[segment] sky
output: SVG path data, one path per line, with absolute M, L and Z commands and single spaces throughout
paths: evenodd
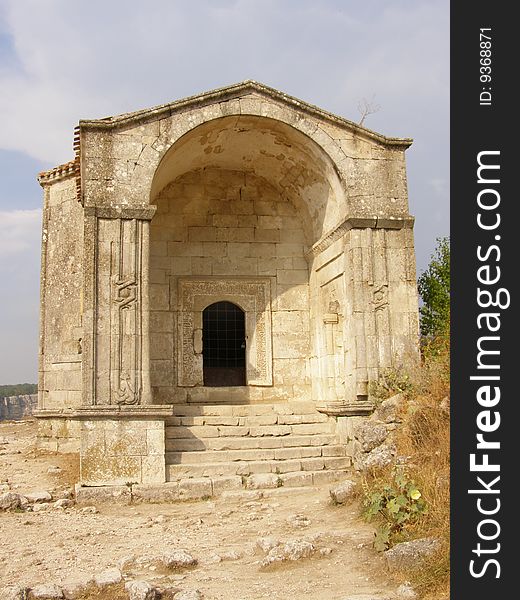
M 366 117 L 365 126 L 388 136 L 415 138 L 406 154 L 410 211 L 416 218 L 415 235 L 418 275 L 427 267 L 438 237 L 449 235 L 449 0 L 197 0 L 80 0 L 0 0 L 0 384 L 37 382 L 40 243 L 42 191 L 36 180 L 37 173 L 73 159 L 73 129 L 80 119 L 99 118 L 157 105 L 248 79 L 257 80 L 357 123 L 360 119 L 359 105 L 364 99 L 380 109 Z

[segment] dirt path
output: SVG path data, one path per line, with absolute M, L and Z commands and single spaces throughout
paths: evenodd
M 206 599 L 239 600 L 305 598 L 316 600 L 340 600 L 354 594 L 372 594 L 387 598 L 398 586 L 386 572 L 382 558 L 371 548 L 373 529 L 359 520 L 357 505 L 332 507 L 326 487 L 295 493 L 280 493 L 266 498 L 219 498 L 215 500 L 170 505 L 98 506 L 96 513 L 77 507 L 36 512 L 0 512 L 0 587 L 15 584 L 62 583 L 83 578 L 118 564 L 126 557 L 151 557 L 182 548 L 199 560 L 198 567 L 181 573 L 164 575 L 152 566 L 132 575 L 154 583 L 174 582 L 184 589 L 199 589 Z M 13 491 L 21 494 L 39 490 L 48 490 L 55 498 L 64 497 L 77 479 L 77 461 L 75 457 L 34 452 L 35 426 L 30 422 L 0 424 L 0 480 Z M 283 541 L 302 539 L 313 543 L 317 551 L 313 556 L 266 570 L 259 566 L 265 555 L 257 548 L 257 540 L 266 536 Z

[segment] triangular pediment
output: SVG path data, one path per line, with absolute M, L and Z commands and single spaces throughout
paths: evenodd
M 348 131 L 355 132 L 384 144 L 389 145 L 407 147 L 412 143 L 412 139 L 388 137 L 368 129 L 351 121 L 271 87 L 253 80 L 245 80 L 245 81 L 146 109 L 93 120 L 87 119 L 80 121 L 80 127 L 107 129 L 131 126 L 133 124 L 147 123 L 156 120 L 160 120 L 184 111 L 241 98 L 245 96 L 254 96 L 276 102 L 300 113 L 306 114 L 320 120 L 327 121 Z

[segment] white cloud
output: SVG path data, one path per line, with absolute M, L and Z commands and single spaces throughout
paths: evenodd
M 27 210 L 0 211 L 0 269 L 5 270 L 17 269 L 16 256 L 24 253 L 28 250 L 34 254 L 35 246 L 39 247 L 41 231 L 41 209 Z
M 4 0 L 6 27 L 12 36 L 18 60 L 0 71 L 0 112 L 4 117 L 0 135 L 0 147 L 20 150 L 42 160 L 65 162 L 72 157 L 72 130 L 80 118 L 101 117 L 157 104 L 252 77 L 356 120 L 358 100 L 375 94 L 383 110 L 366 124 L 396 135 L 411 114 L 430 113 L 433 118 L 439 105 L 447 105 L 448 65 L 447 21 L 448 2 L 396 0 L 390 3 L 364 2 L 364 6 L 332 0 L 318 3 L 311 0 L 255 0 L 176 2 L 165 0 L 146 3 L 135 0 L 92 1 L 72 4 L 66 0 Z

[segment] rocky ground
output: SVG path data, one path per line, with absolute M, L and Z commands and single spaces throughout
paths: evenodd
M 145 580 L 158 589 L 171 588 L 185 593 L 191 590 L 193 598 L 236 600 L 306 598 L 317 600 L 384 600 L 407 597 L 388 573 L 384 559 L 372 549 L 373 529 L 359 519 L 357 504 L 332 505 L 328 485 L 321 488 L 271 490 L 267 497 L 260 492 L 225 495 L 216 499 L 191 503 L 163 504 L 76 506 L 72 495 L 73 485 L 78 479 L 77 457 L 35 451 L 35 424 L 30 421 L 0 423 L 0 494 L 19 494 L 27 498 L 21 507 L 0 511 L 0 586 L 34 586 L 53 583 L 66 588 L 88 581 L 106 569 L 115 569 L 115 579 L 120 572 L 124 581 Z M 44 492 L 50 495 L 31 496 L 31 492 Z

